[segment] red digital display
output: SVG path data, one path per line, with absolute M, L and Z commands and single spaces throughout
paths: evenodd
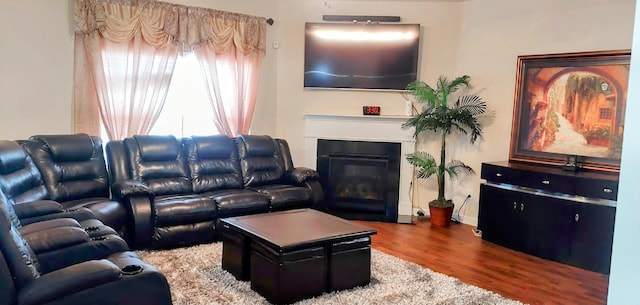
M 381 106 L 363 106 L 363 115 L 380 115 Z

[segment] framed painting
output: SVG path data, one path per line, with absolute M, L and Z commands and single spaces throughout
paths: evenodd
M 619 171 L 629 74 L 631 52 L 626 50 L 518 56 L 514 110 L 510 154 L 510 161 L 528 162 L 552 165 L 565 165 L 570 160 L 578 160 L 583 168 L 607 171 Z

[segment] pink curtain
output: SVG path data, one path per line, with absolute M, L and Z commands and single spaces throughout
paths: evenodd
M 208 92 L 214 115 L 214 123 L 220 133 L 232 136 L 249 133 L 253 113 L 255 108 L 262 58 L 262 54 L 254 52 L 245 54 L 234 48 L 222 54 L 217 54 L 212 46 L 207 45 L 196 49 L 196 55 L 200 64 L 202 72 L 206 80 Z
M 161 112 L 169 87 L 178 54 L 178 48 L 170 43 L 162 48 L 157 48 L 145 41 L 141 35 L 137 34 L 131 40 L 123 42 L 115 42 L 108 39 L 98 38 L 88 44 L 87 52 L 98 99 L 100 118 L 110 140 L 122 139 L 138 134 L 148 134 Z M 96 48 L 91 44 L 98 44 Z
M 75 131 L 95 133 L 97 112 L 110 139 L 120 139 L 137 134 L 147 134 L 157 119 L 164 103 L 179 52 L 196 52 L 208 83 L 211 100 L 216 116 L 216 125 L 221 133 L 232 135 L 248 132 L 255 104 L 261 61 L 265 53 L 266 21 L 265 17 L 256 17 L 210 9 L 191 7 L 152 0 L 74 0 L 74 11 L 76 38 L 75 97 Z

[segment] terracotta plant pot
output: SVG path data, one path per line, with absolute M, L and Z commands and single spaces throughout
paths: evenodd
M 448 227 L 451 222 L 452 215 L 454 208 L 453 206 L 444 208 L 429 206 L 430 216 L 432 225 L 440 227 Z

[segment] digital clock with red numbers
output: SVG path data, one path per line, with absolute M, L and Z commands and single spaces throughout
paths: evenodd
M 363 115 L 380 115 L 381 107 L 379 106 L 363 106 Z

